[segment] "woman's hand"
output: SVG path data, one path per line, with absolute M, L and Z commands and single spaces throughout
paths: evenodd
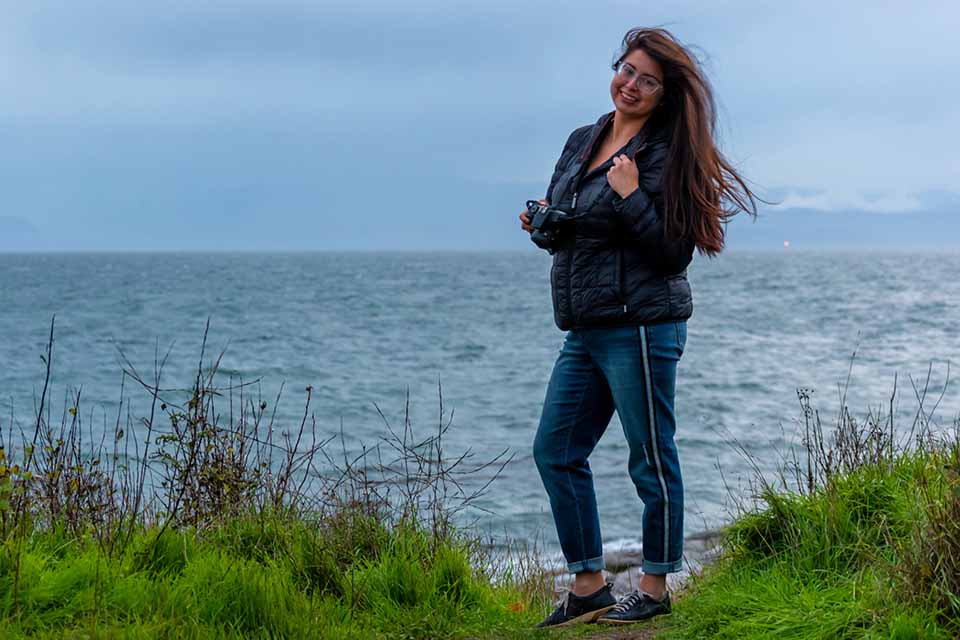
M 634 161 L 624 154 L 622 154 L 613 158 L 613 166 L 607 171 L 607 180 L 612 189 L 622 198 L 626 198 L 628 196 L 639 187 L 639 171 Z
M 526 231 L 532 233 L 535 229 L 529 224 L 533 221 L 529 217 L 527 209 L 525 209 L 520 213 L 519 217 L 521 221 L 521 227 Z M 540 199 L 538 202 L 545 205 L 549 203 L 544 199 Z

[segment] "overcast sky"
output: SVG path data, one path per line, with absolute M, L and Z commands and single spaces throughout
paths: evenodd
M 77 3 L 3 0 L 0 18 L 0 161 L 0 249 L 235 249 L 532 248 L 516 217 L 525 198 L 541 197 L 567 133 L 612 109 L 608 90 L 611 62 L 626 30 L 637 25 L 669 27 L 684 43 L 696 45 L 718 97 L 722 148 L 764 196 L 781 202 L 756 223 L 732 228 L 731 245 L 771 246 L 792 232 L 810 246 L 830 245 L 834 233 L 852 240 L 866 224 L 880 245 L 894 244 L 914 232 L 920 245 L 960 246 L 960 112 L 955 104 L 960 96 L 960 6 L 953 2 L 514 2 L 311 2 L 292 0 L 136 3 L 118 0 Z

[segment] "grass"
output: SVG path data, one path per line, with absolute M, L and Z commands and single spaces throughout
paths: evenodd
M 147 393 L 150 411 L 137 421 L 119 412 L 113 430 L 96 439 L 83 422 L 79 391 L 69 398 L 59 425 L 50 421 L 47 388 L 53 357 L 53 324 L 46 354 L 47 375 L 34 425 L 0 428 L 0 638 L 285 638 L 417 640 L 520 638 L 854 638 L 935 639 L 960 637 L 960 421 L 952 438 L 938 435 L 932 411 L 924 408 L 926 392 L 915 389 L 921 407 L 905 439 L 891 407 L 857 420 L 842 403 L 832 430 L 826 430 L 806 391 L 800 390 L 804 437 L 773 479 L 768 478 L 747 449 L 739 447 L 755 471 L 751 494 L 722 534 L 722 553 L 674 599 L 674 613 L 630 630 L 592 625 L 558 631 L 533 629 L 553 605 L 552 582 L 535 548 L 498 556 L 467 528 L 455 526 L 455 516 L 470 508 L 510 458 L 476 462 L 469 451 L 453 454 L 442 443 L 450 422 L 441 421 L 429 436 L 415 435 L 407 417 L 399 430 L 384 420 L 388 436 L 353 455 L 318 435 L 310 414 L 310 387 L 301 424 L 285 431 L 274 425 L 266 402 L 245 382 L 216 385 L 219 357 L 205 364 L 206 333 L 194 384 L 183 399 L 168 394 L 161 383 L 164 360 L 158 352 L 153 376 L 141 376 L 127 360 L 124 379 Z
M 94 540 L 73 540 L 65 549 L 57 538 L 47 535 L 32 536 L 20 552 L 20 584 L 13 603 L 11 586 L 15 552 L 8 543 L 3 549 L 0 585 L 0 616 L 4 621 L 4 637 L 61 637 L 72 633 L 80 637 L 137 637 L 438 638 L 517 631 L 535 621 L 529 612 L 513 612 L 509 606 L 520 599 L 519 593 L 504 586 L 495 587 L 471 566 L 472 550 L 452 541 L 438 549 L 422 530 L 400 528 L 386 534 L 372 530 L 367 522 L 353 521 L 353 534 L 373 537 L 368 543 L 377 551 L 371 555 L 340 555 L 339 541 L 310 523 L 253 518 L 233 521 L 200 537 L 188 531 L 140 530 L 122 554 L 105 558 Z
M 720 559 L 691 581 L 668 626 L 657 638 L 900 639 L 947 639 L 960 637 L 960 421 L 954 421 L 953 434 L 937 433 L 931 413 L 924 412 L 925 392 L 917 392 L 921 407 L 907 437 L 895 427 L 894 411 L 874 411 L 859 421 L 842 405 L 832 433 L 824 433 L 818 414 L 809 407 L 809 395 L 801 390 L 800 397 L 806 418 L 805 461 L 790 460 L 776 483 L 756 474 L 755 504 L 742 510 L 724 532 Z
M 409 399 L 402 427 L 396 428 L 384 417 L 386 436 L 358 452 L 348 452 L 341 439 L 320 436 L 310 410 L 311 390 L 308 386 L 301 423 L 281 429 L 255 384 L 241 380 L 221 386 L 217 374 L 223 353 L 207 361 L 207 331 L 193 384 L 185 393 L 164 389 L 163 372 L 167 357 L 157 352 L 152 375 L 140 374 L 121 351 L 124 370 L 120 407 L 114 426 L 96 434 L 85 421 L 80 391 L 69 392 L 59 424 L 50 419 L 49 381 L 53 364 L 54 322 L 44 358 L 46 373 L 34 424 L 0 425 L 0 638 L 398 638 L 527 637 L 549 607 L 549 581 L 535 549 L 496 556 L 481 538 L 454 524 L 455 517 L 469 510 L 510 459 L 506 453 L 478 462 L 469 450 L 452 454 L 443 444 L 452 420 L 445 421 L 441 394 L 441 421 L 429 435 L 415 434 L 409 419 Z M 148 412 L 134 420 L 126 395 L 131 387 L 146 393 Z

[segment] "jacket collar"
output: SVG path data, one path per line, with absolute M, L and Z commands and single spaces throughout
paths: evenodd
M 608 126 L 612 123 L 615 111 L 611 111 L 602 115 L 593 126 L 589 142 L 582 150 L 580 156 L 580 160 L 585 162 L 592 156 L 596 143 Z M 640 143 L 632 146 L 635 152 L 652 142 L 666 140 L 668 136 L 666 132 L 660 128 L 654 128 L 652 124 L 654 118 L 648 118 L 640 132 L 634 138 Z

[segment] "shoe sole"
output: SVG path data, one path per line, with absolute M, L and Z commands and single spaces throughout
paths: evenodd
M 597 619 L 596 624 L 619 625 L 628 625 L 643 622 L 659 615 L 668 615 L 672 613 L 672 611 L 666 611 L 664 612 L 656 613 L 648 617 L 629 620 L 621 620 L 608 618 L 604 619 Z
M 596 621 L 599 617 L 612 609 L 616 605 L 614 604 L 581 615 L 572 619 L 556 625 L 551 625 L 550 628 L 557 627 L 569 626 L 580 623 L 591 623 Z

